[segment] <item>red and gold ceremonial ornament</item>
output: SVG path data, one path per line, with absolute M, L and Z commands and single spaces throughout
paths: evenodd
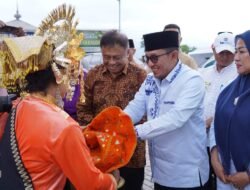
M 98 168 L 103 172 L 110 172 L 127 164 L 131 158 L 133 154 L 137 144 L 137 140 L 134 128 L 132 121 L 128 115 L 122 111 L 119 107 L 112 106 L 105 109 L 97 115 L 87 127 L 83 131 L 84 136 L 85 138 L 95 165 Z
M 75 89 L 75 85 L 79 83 L 79 79 L 82 73 L 82 69 L 80 63 L 80 61 L 85 54 L 83 50 L 80 45 L 84 37 L 83 33 L 77 33 L 76 27 L 78 24 L 78 20 L 74 21 L 75 11 L 74 7 L 64 4 L 53 10 L 41 23 L 39 27 L 36 32 L 36 35 L 45 36 L 51 43 L 55 45 L 56 49 L 53 52 L 53 58 L 54 62 L 52 64 L 52 68 L 56 78 L 57 83 L 59 84 L 63 82 L 69 82 L 70 87 L 67 93 L 67 99 L 71 100 L 74 94 Z M 57 64 L 63 67 L 63 68 L 67 68 L 67 80 L 60 71 L 57 67 Z M 82 95 L 80 98 L 83 99 Z
M 3 40 L 4 48 L 1 54 L 0 62 L 3 62 L 3 85 L 8 88 L 13 88 L 13 92 L 17 88 L 21 88 L 25 87 L 25 78 L 27 74 L 33 72 L 44 69 L 50 64 L 51 64 L 57 83 L 59 84 L 63 82 L 70 84 L 67 99 L 71 99 L 74 93 L 75 84 L 79 83 L 79 77 L 82 71 L 80 63 L 81 58 L 85 55 L 85 51 L 79 46 L 84 37 L 82 33 L 77 34 L 76 27 L 79 21 L 74 21 L 75 9 L 71 6 L 63 4 L 51 12 L 41 23 L 34 36 L 27 36 L 16 38 L 7 38 Z M 57 65 L 59 65 L 68 71 L 64 73 L 61 72 Z

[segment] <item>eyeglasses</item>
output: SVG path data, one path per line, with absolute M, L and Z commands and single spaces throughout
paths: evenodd
M 149 60 L 153 63 L 154 63 L 154 64 L 158 62 L 159 58 L 160 57 L 164 55 L 167 55 L 171 53 L 172 52 L 174 51 L 170 51 L 168 52 L 163 53 L 165 54 L 155 55 L 148 56 L 144 55 L 142 58 L 143 62 L 148 64 Z

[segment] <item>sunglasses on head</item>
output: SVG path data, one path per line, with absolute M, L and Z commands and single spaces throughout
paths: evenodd
M 153 63 L 154 63 L 154 64 L 158 62 L 159 58 L 160 57 L 164 55 L 167 55 L 171 53 L 172 52 L 173 52 L 173 50 L 168 52 L 166 52 L 163 54 L 157 55 L 153 55 L 149 56 L 145 55 L 143 57 L 142 56 L 143 62 L 148 64 L 149 60 Z

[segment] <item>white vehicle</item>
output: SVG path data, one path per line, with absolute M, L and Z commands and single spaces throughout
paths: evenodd
M 209 67 L 213 65 L 214 65 L 216 61 L 215 60 L 214 56 L 212 56 L 200 67 L 205 68 Z
M 198 67 L 202 67 L 202 66 L 213 54 L 212 50 L 210 49 L 212 48 L 207 49 L 209 48 L 205 49 L 198 49 L 189 53 L 190 56 L 194 58 L 198 65 Z
M 86 69 L 88 71 L 92 68 L 96 66 L 97 65 L 102 64 L 103 61 L 101 52 L 97 52 L 93 53 L 87 53 L 83 58 L 81 61 L 81 63 L 84 69 Z

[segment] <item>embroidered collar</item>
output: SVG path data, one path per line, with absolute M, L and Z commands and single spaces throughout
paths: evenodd
M 172 70 L 166 77 L 164 80 L 166 80 L 170 83 L 172 83 L 175 79 L 179 73 L 182 67 L 182 65 L 179 60 L 178 62 L 174 68 Z

